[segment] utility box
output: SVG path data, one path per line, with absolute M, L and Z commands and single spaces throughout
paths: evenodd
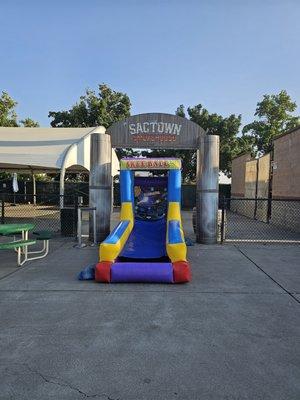
M 61 214 L 61 235 L 64 236 L 76 236 L 77 232 L 77 209 L 74 207 L 65 207 L 60 210 Z

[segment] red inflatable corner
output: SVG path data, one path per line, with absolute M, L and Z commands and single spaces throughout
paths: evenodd
M 177 261 L 172 264 L 173 266 L 173 275 L 174 283 L 180 283 L 189 282 L 191 279 L 191 273 L 189 263 L 185 261 Z
M 111 275 L 110 273 L 112 262 L 107 261 L 103 261 L 96 264 L 95 273 L 95 280 L 98 282 L 104 282 L 109 283 L 111 280 Z

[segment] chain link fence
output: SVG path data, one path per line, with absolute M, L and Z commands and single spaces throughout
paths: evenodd
M 300 200 L 275 199 L 223 198 L 220 203 L 218 230 L 218 237 L 220 242 L 277 243 L 283 243 L 300 244 Z M 23 194 L 0 193 L 0 223 L 21 223 L 29 222 L 34 223 L 36 230 L 50 230 L 57 235 L 70 236 L 76 236 L 77 228 L 77 209 L 79 205 L 84 205 L 89 200 L 81 193 L 63 195 L 48 193 L 41 193 L 37 195 Z
M 35 230 L 49 230 L 56 234 L 61 234 L 65 236 L 72 236 L 76 235 L 77 223 L 77 209 L 79 204 L 83 202 L 82 196 L 75 194 L 62 196 L 58 194 L 40 194 L 36 195 L 28 194 L 20 194 L 0 193 L 0 200 L 1 205 L 0 212 L 0 221 L 2 224 L 7 223 L 33 223 L 35 226 Z
M 221 242 L 242 242 L 283 243 L 300 244 L 300 200 L 275 199 L 261 198 L 257 199 L 249 198 L 224 198 L 221 202 L 221 209 L 222 216 L 220 230 Z

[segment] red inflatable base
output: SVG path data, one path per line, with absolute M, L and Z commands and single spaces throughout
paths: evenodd
M 173 275 L 174 283 L 182 283 L 189 282 L 191 279 L 191 273 L 189 263 L 185 261 L 179 261 L 173 263 Z
M 98 282 L 102 282 L 109 283 L 111 280 L 111 268 L 112 262 L 107 261 L 103 261 L 98 263 L 97 262 L 95 269 L 95 280 Z

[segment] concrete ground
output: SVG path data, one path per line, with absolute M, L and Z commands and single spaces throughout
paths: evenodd
M 0 252 L 0 399 L 44 400 L 97 398 L 107 400 L 199 400 L 247 400 L 298 400 L 300 396 L 300 246 L 226 245 L 205 246 L 201 245 L 190 246 L 188 252 L 194 279 L 187 285 L 121 284 L 110 285 L 76 281 L 76 274 L 85 266 L 97 261 L 97 249 L 90 247 L 79 250 L 74 248 L 72 239 L 55 239 L 51 244 L 51 253 L 46 259 L 29 263 L 21 268 L 15 268 L 15 256 L 10 252 Z M 187 235 L 191 237 L 191 214 L 184 213 Z

